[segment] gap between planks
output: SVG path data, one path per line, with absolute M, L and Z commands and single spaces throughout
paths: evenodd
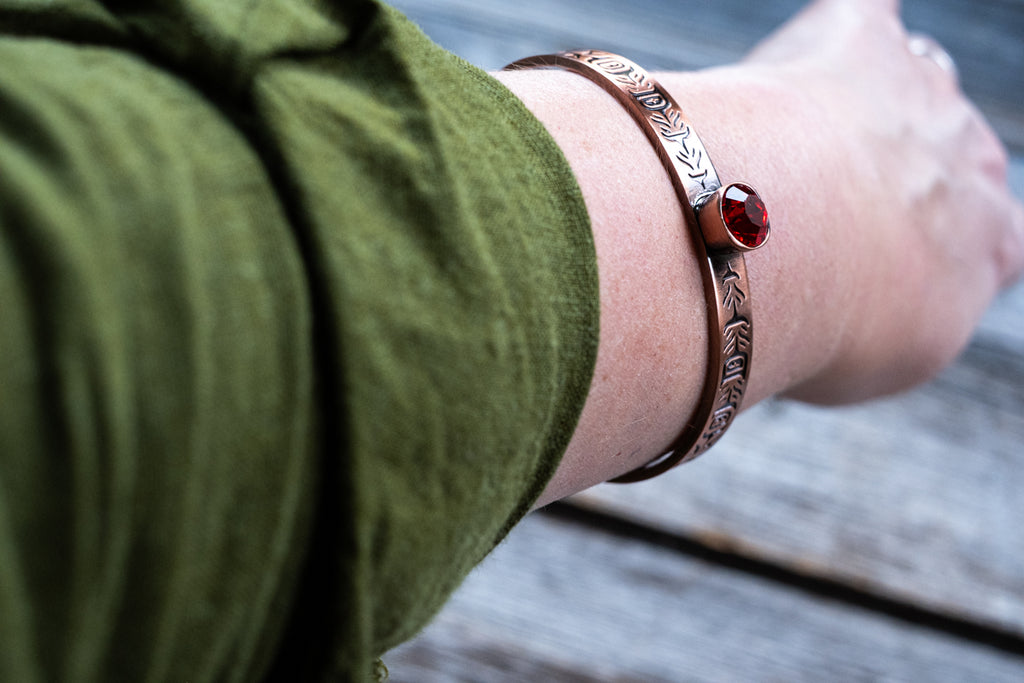
M 639 541 L 718 566 L 734 570 L 798 590 L 813 597 L 822 598 L 861 609 L 1015 655 L 1024 656 L 1024 637 L 1010 631 L 952 616 L 911 603 L 897 600 L 863 590 L 829 577 L 796 571 L 793 566 L 774 563 L 761 558 L 716 548 L 694 537 L 671 533 L 604 512 L 567 502 L 556 502 L 542 509 L 539 513 L 618 538 Z

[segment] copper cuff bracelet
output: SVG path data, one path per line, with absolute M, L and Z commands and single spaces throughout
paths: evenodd
M 643 68 L 620 56 L 594 49 L 531 57 L 511 63 L 506 70 L 553 67 L 571 70 L 593 81 L 616 98 L 632 115 L 653 145 L 670 176 L 692 234 L 701 268 L 707 303 L 709 331 L 709 369 L 696 410 L 663 456 L 610 481 L 624 483 L 651 478 L 706 451 L 722 436 L 739 411 L 747 385 L 753 349 L 752 313 L 743 252 L 763 246 L 771 232 L 765 205 L 752 187 L 739 183 L 722 186 L 704 146 L 673 98 Z

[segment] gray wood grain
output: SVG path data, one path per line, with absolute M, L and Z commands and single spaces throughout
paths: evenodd
M 799 0 L 775 0 L 756 2 L 745 0 L 629 0 L 562 0 L 553 3 L 548 0 L 397 0 L 394 4 L 408 14 L 437 42 L 483 68 L 496 69 L 525 55 L 582 47 L 596 47 L 626 54 L 649 69 L 700 68 L 734 61 L 806 3 Z M 1014 0 L 944 0 L 903 0 L 903 16 L 909 28 L 932 34 L 946 47 L 958 63 L 964 89 L 981 107 L 1005 142 L 1017 153 L 1024 153 L 1024 3 Z
M 482 683 L 537 681 L 933 681 L 1024 681 L 1024 660 L 867 612 L 812 598 L 796 590 L 719 568 L 641 543 L 606 537 L 539 514 L 528 518 L 467 581 L 435 622 L 416 639 L 383 657 L 396 683 L 472 681 Z

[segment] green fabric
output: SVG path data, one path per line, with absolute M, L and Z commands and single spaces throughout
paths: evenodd
M 0 644 L 1 681 L 365 680 L 379 655 L 421 628 L 465 575 L 528 509 L 557 464 L 585 399 L 597 342 L 596 265 L 584 206 L 567 163 L 539 123 L 494 80 L 434 46 L 398 14 L 371 2 L 181 0 L 141 3 L 81 0 L 0 0 Z

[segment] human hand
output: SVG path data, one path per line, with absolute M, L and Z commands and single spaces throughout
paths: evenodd
M 803 282 L 835 289 L 811 293 L 816 300 L 813 318 L 827 328 L 816 330 L 834 336 L 819 368 L 787 391 L 790 397 L 822 403 L 840 403 L 903 390 L 930 377 L 956 357 L 996 292 L 1019 278 L 1024 267 L 1024 210 L 1008 191 L 1007 153 L 981 115 L 962 93 L 955 76 L 930 60 L 911 53 L 895 0 L 818 0 L 756 48 L 741 67 L 779 84 L 798 105 L 790 108 L 802 121 L 803 140 L 795 148 L 819 147 L 813 164 L 818 170 L 802 189 L 818 207 L 790 203 L 782 208 L 781 231 L 793 230 L 793 256 L 804 261 L 795 274 L 804 273 Z M 827 279 L 807 272 L 811 269 L 828 269 Z M 748 259 L 756 269 L 759 254 Z
M 1024 211 L 1007 190 L 1005 151 L 949 73 L 910 51 L 894 0 L 817 0 L 737 65 L 703 71 L 658 73 L 655 77 L 675 98 L 699 134 L 723 182 L 749 182 L 766 201 L 773 226 L 771 242 L 746 257 L 755 333 L 745 407 L 776 393 L 818 403 L 844 403 L 892 393 L 928 379 L 957 355 L 997 290 L 1018 278 L 1024 265 Z M 696 406 L 707 371 L 707 322 L 699 256 L 662 163 L 624 108 L 604 91 L 575 74 L 545 70 L 501 73 L 501 78 L 548 128 L 575 172 L 590 218 L 597 256 L 601 298 L 600 347 L 588 399 L 562 463 L 540 502 L 547 502 L 624 473 L 664 453 Z

